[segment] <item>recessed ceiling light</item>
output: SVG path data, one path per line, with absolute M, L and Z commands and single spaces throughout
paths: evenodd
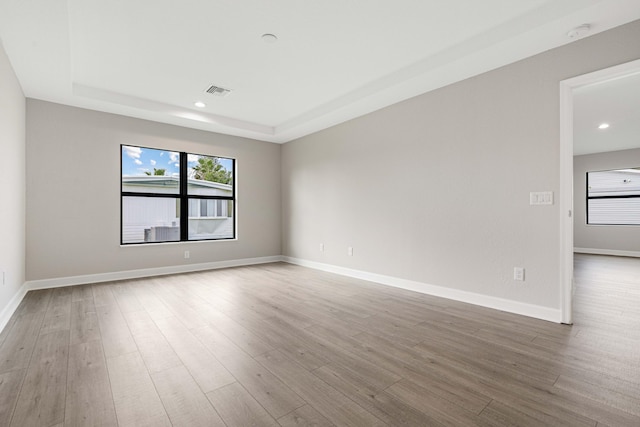
M 195 106 L 199 108 L 203 108 L 207 106 L 206 105 L 204 102 L 198 101 L 194 103 Z
M 278 39 L 276 35 L 267 33 L 261 36 L 262 40 L 266 43 L 272 44 L 277 42 Z
M 598 129 L 606 129 L 610 127 L 611 126 L 607 123 L 603 123 L 598 126 Z

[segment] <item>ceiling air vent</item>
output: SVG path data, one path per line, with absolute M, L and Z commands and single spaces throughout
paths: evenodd
M 224 97 L 228 95 L 231 91 L 230 89 L 226 89 L 218 86 L 212 85 L 204 92 L 211 94 L 215 96 Z

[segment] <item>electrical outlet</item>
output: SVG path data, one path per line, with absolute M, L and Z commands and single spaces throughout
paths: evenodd
M 184 251 L 184 259 L 189 259 L 190 257 L 190 252 L 188 251 Z
M 322 243 L 320 243 L 319 248 L 321 252 L 324 252 L 324 244 Z
M 353 256 L 353 247 L 348 247 L 347 251 L 348 255 L 349 256 Z
M 521 267 L 514 267 L 514 280 L 519 281 L 524 281 L 525 279 L 525 269 Z

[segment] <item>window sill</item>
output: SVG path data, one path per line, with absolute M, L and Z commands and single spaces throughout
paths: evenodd
M 225 220 L 233 218 L 231 217 L 190 217 L 187 219 L 192 220 Z
M 122 248 L 137 247 L 160 246 L 169 246 L 185 244 L 202 243 L 213 243 L 228 242 L 232 242 L 239 241 L 237 237 L 233 239 L 200 240 L 178 241 L 156 242 L 150 242 L 146 243 L 142 242 L 136 243 L 120 244 L 119 246 Z

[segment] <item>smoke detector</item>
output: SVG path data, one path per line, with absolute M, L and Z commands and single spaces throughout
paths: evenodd
M 219 86 L 211 85 L 210 87 L 205 90 L 205 92 L 211 94 L 215 96 L 224 97 L 228 95 L 231 91 L 231 89 L 229 89 L 223 88 Z
M 574 28 L 567 33 L 567 36 L 572 39 L 577 39 L 582 37 L 587 34 L 590 30 L 592 26 L 588 24 L 584 24 Z
M 278 40 L 277 36 L 273 34 L 268 33 L 261 35 L 262 40 L 266 43 L 271 44 L 276 43 Z

